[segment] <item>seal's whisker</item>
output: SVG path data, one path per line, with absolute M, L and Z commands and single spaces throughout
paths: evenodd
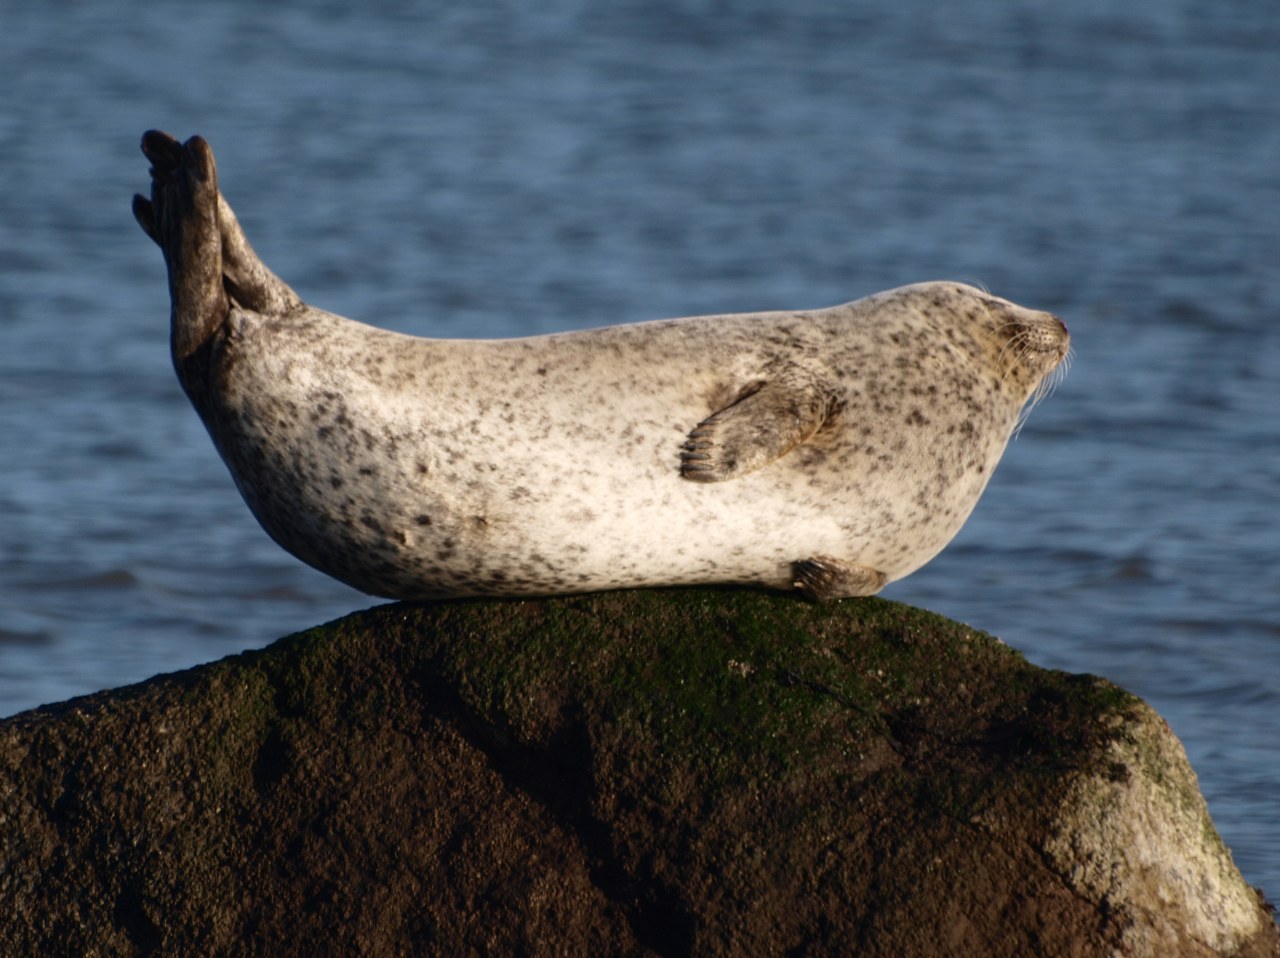
M 1007 381 L 1011 373 L 1019 367 L 1025 365 L 1029 357 L 1033 351 L 1030 342 L 1030 333 L 1024 326 L 1014 323 L 1010 323 L 1000 328 L 1002 332 L 1012 328 L 1018 331 L 1007 338 L 999 353 L 999 358 L 1002 374 L 1002 381 Z
M 1012 367 L 1012 359 L 1016 359 L 1016 343 L 1020 332 L 1006 338 L 998 353 L 998 359 L 1002 372 L 1002 379 L 1006 379 Z M 1014 324 L 1007 324 L 998 330 L 1004 334 L 1007 330 L 1015 328 Z
M 1018 419 L 1012 434 L 1015 439 L 1032 412 L 1043 400 L 1049 397 L 1066 377 L 1072 361 L 1072 352 L 1069 348 L 1057 364 L 1037 385 L 1032 394 L 1019 413 Z

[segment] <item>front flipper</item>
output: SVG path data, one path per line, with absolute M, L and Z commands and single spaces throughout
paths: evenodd
M 798 365 L 788 364 L 766 379 L 745 389 L 734 402 L 701 422 L 691 431 L 681 450 L 681 475 L 686 479 L 702 482 L 724 481 L 749 473 L 778 459 L 813 436 L 838 412 L 841 405 L 828 377 Z
M 887 582 L 887 577 L 877 570 L 828 556 L 815 556 L 798 562 L 794 565 L 794 587 L 816 601 L 825 601 L 839 598 L 875 595 Z

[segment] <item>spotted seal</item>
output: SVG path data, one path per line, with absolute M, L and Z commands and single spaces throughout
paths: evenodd
M 1069 336 L 1060 320 L 954 282 L 924 282 L 827 309 L 694 317 L 505 340 L 443 340 L 405 336 L 309 307 L 256 256 L 218 187 L 213 152 L 199 136 L 182 143 L 154 130 L 141 143 L 151 164 L 152 196 L 133 199 L 136 220 L 165 253 L 172 304 L 171 347 L 177 375 L 255 517 L 278 544 L 315 568 L 373 595 L 412 599 L 449 596 L 550 594 L 667 584 L 739 583 L 798 590 L 820 599 L 871 594 L 931 560 L 960 529 L 985 487 L 1023 410 L 1067 355 Z

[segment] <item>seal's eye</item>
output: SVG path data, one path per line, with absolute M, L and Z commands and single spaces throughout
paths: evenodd
M 1007 302 L 995 298 L 985 297 L 979 301 L 985 306 L 992 321 L 992 328 L 1010 337 L 1014 336 L 1022 325 L 1020 311 Z
M 993 323 L 993 328 L 1009 346 L 1013 347 L 1020 353 L 1037 352 L 1063 354 L 1070 338 L 1066 325 L 1062 320 L 1052 314 L 1032 311 L 995 298 L 985 297 L 980 300 L 987 307 Z

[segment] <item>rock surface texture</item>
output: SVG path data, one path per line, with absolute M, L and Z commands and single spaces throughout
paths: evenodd
M 0 955 L 532 955 L 1187 956 L 1280 954 L 1280 935 L 1260 895 L 1244 883 L 1213 828 L 1181 746 L 1145 703 L 1100 679 L 1040 670 L 991 637 L 905 606 L 872 599 L 825 605 L 737 590 L 664 590 L 527 601 L 471 601 L 378 607 L 250 653 L 131 687 L 25 713 L 0 723 Z

